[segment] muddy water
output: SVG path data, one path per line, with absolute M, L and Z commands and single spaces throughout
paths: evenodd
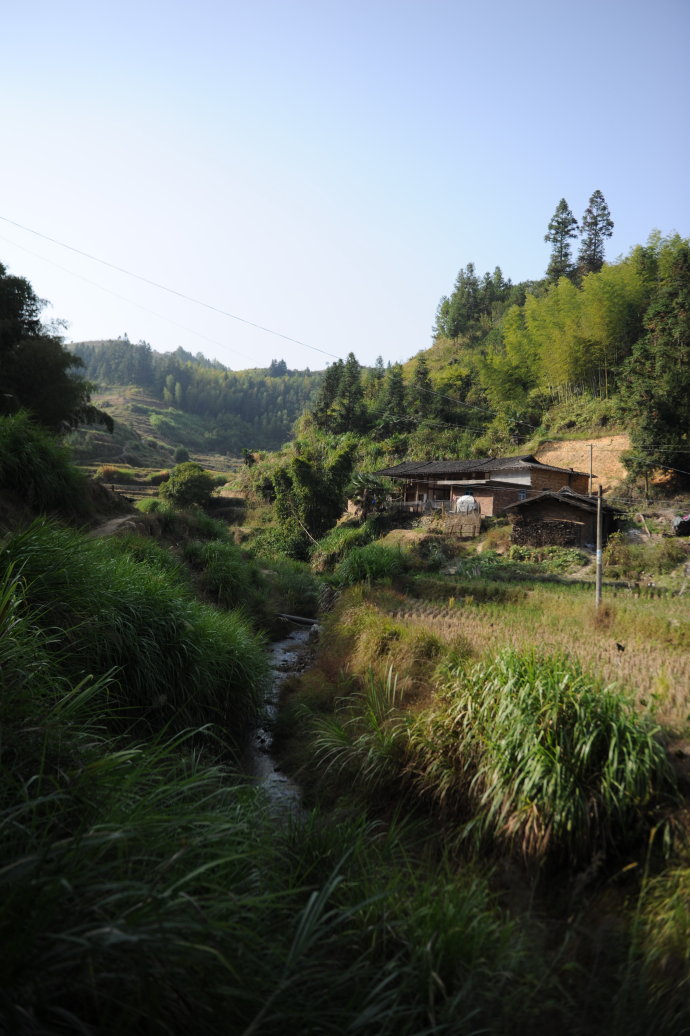
M 288 676 L 303 669 L 307 665 L 308 653 L 308 644 L 311 628 L 299 627 L 286 638 L 270 645 L 268 650 L 272 677 L 265 701 L 263 724 L 256 729 L 244 755 L 243 764 L 246 773 L 265 790 L 274 812 L 298 815 L 302 812 L 301 791 L 297 783 L 280 771 L 272 752 L 273 738 L 272 729 L 277 713 L 282 684 Z

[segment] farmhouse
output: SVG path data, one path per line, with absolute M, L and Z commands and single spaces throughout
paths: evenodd
M 514 544 L 540 546 L 555 545 L 569 547 L 592 547 L 596 542 L 597 498 L 579 494 L 565 488 L 557 492 L 546 491 L 524 501 L 511 504 L 504 510 L 512 524 L 511 540 Z M 602 537 L 604 544 L 608 536 L 618 525 L 620 511 L 608 505 L 602 505 Z
M 528 500 L 544 492 L 557 492 L 565 488 L 583 496 L 588 493 L 590 476 L 586 473 L 541 463 L 532 454 L 512 457 L 471 460 L 452 460 L 421 462 L 406 462 L 381 470 L 375 473 L 402 482 L 402 503 L 411 510 L 439 509 L 455 512 L 458 499 L 471 490 L 483 516 L 502 515 L 510 505 Z

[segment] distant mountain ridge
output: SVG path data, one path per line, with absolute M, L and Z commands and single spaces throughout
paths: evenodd
M 156 435 L 156 425 L 166 424 L 166 438 L 192 449 L 204 449 L 238 456 L 245 450 L 270 450 L 278 448 L 291 437 L 295 420 L 312 404 L 322 379 L 322 372 L 290 371 L 284 360 L 273 360 L 268 368 L 234 371 L 200 353 L 195 356 L 181 348 L 169 353 L 155 352 L 147 342 L 133 343 L 123 338 L 72 343 L 67 347 L 83 360 L 85 376 L 97 386 L 98 399 L 114 389 L 134 387 L 145 393 L 152 414 L 151 435 Z M 130 406 L 147 406 L 132 399 Z

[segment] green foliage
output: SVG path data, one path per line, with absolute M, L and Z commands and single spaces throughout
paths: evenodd
M 507 556 L 510 561 L 524 561 L 542 565 L 549 571 L 564 573 L 582 567 L 590 562 L 590 555 L 576 548 L 570 548 L 551 546 L 537 548 L 528 546 L 512 545 L 508 551 Z
M 168 480 L 160 485 L 160 495 L 177 507 L 183 508 L 190 507 L 203 507 L 208 503 L 216 484 L 214 476 L 204 470 L 202 466 L 195 462 L 185 462 L 176 466 L 172 471 Z
M 375 543 L 369 544 L 351 549 L 347 555 L 334 569 L 334 579 L 336 583 L 347 586 L 359 582 L 374 582 L 393 579 L 402 574 L 409 565 L 401 549 Z
M 69 454 L 48 431 L 38 425 L 25 410 L 7 417 L 0 417 L 0 491 L 12 494 L 34 512 L 53 512 L 68 516 L 86 518 L 90 513 L 90 506 L 87 499 L 84 478 L 69 460 Z
M 308 541 L 303 531 L 296 522 L 282 522 L 277 524 L 273 523 L 264 528 L 259 529 L 253 536 L 248 548 L 251 556 L 273 562 L 286 559 L 301 561 L 308 555 Z
M 277 516 L 290 535 L 295 536 L 302 532 L 302 540 L 295 552 L 296 557 L 303 560 L 307 557 L 308 541 L 312 543 L 332 525 L 343 511 L 345 487 L 350 477 L 355 446 L 352 441 L 345 441 L 342 445 L 324 456 L 322 452 L 299 450 L 286 463 L 274 468 L 271 476 Z
M 229 451 L 238 457 L 244 449 L 277 449 L 290 438 L 295 420 L 314 399 L 323 376 L 319 373 L 289 371 L 283 361 L 273 362 L 268 370 L 231 371 L 217 361 L 209 361 L 199 353 L 195 356 L 180 348 L 172 353 L 156 353 L 146 342 L 132 343 L 126 340 L 77 343 L 70 348 L 84 362 L 88 378 L 103 386 L 136 385 L 145 390 L 148 400 L 158 400 L 165 413 L 156 413 L 156 405 L 143 408 L 158 433 L 193 450 Z
M 581 221 L 582 238 L 578 258 L 578 266 L 581 273 L 597 272 L 602 268 L 604 260 L 604 241 L 612 236 L 614 224 L 611 218 L 607 204 L 601 191 L 595 190 L 589 200 L 588 206 Z
M 145 566 L 145 571 L 153 570 L 166 578 L 170 583 L 179 585 L 188 594 L 191 590 L 191 584 L 188 570 L 175 554 L 155 540 L 133 533 L 116 535 L 109 543 L 114 553 L 121 552 L 128 557 Z
M 280 559 L 272 563 L 266 575 L 266 579 L 271 591 L 272 598 L 276 606 L 275 610 L 307 617 L 313 617 L 317 615 L 322 584 L 305 563 L 289 559 Z
M 626 404 L 634 422 L 631 440 L 635 452 L 625 462 L 633 473 L 639 473 L 657 464 L 679 469 L 684 473 L 688 467 L 687 452 L 690 442 L 690 302 L 690 246 L 686 241 L 673 240 L 659 254 L 660 278 L 654 299 L 645 316 L 646 335 L 637 342 L 625 370 Z
M 312 570 L 319 572 L 327 571 L 344 558 L 351 549 L 365 545 L 376 538 L 376 524 L 375 519 L 369 519 L 363 523 L 357 521 L 345 522 L 333 528 L 313 546 L 310 554 Z
M 645 984 L 655 1011 L 659 1032 L 684 1032 L 690 1025 L 690 869 L 687 865 L 675 868 L 650 882 L 643 895 L 640 929 L 638 934 Z
M 658 807 L 673 788 L 672 773 L 656 730 L 643 722 L 620 694 L 599 685 L 569 659 L 506 652 L 491 664 L 482 663 L 456 674 L 438 712 L 420 718 L 413 739 L 416 746 L 415 772 L 421 774 L 420 785 L 440 803 L 474 814 L 464 831 L 479 844 L 489 840 L 533 860 L 554 859 L 587 865 L 596 854 L 619 853 L 633 842 L 641 840 L 660 819 Z
M 179 446 L 175 449 L 173 457 L 175 464 L 180 464 L 184 463 L 189 462 L 190 459 L 189 452 L 185 446 Z
M 26 600 L 44 630 L 65 630 L 65 644 L 58 661 L 66 678 L 76 683 L 87 673 L 114 674 L 108 695 L 114 711 L 120 709 L 120 719 L 144 720 L 155 726 L 167 723 L 177 726 L 213 721 L 225 723 L 229 732 L 239 733 L 257 707 L 267 668 L 261 644 L 244 620 L 235 613 L 219 613 L 196 602 L 156 559 L 152 565 L 142 552 L 138 556 L 110 540 L 93 540 L 46 522 L 37 522 L 5 541 L 0 573 L 13 566 L 26 582 Z
M 544 238 L 545 241 L 551 243 L 553 247 L 547 271 L 547 277 L 554 282 L 558 282 L 561 278 L 570 276 L 573 271 L 573 266 L 571 254 L 570 240 L 577 236 L 578 224 L 565 199 L 563 197 L 559 202 L 554 214 L 549 223 L 547 232 Z
M 378 795 L 399 782 L 405 759 L 406 729 L 396 678 L 391 667 L 385 681 L 379 680 L 372 671 L 367 674 L 363 690 L 339 699 L 335 715 L 314 719 L 314 749 L 318 768 L 326 776 L 332 770 L 341 776 L 346 775 L 348 783 L 353 782 L 367 793 L 374 792 Z
M 609 537 L 603 553 L 603 560 L 606 573 L 611 577 L 639 580 L 644 574 L 651 576 L 663 575 L 670 572 L 687 561 L 689 548 L 681 539 L 669 538 L 662 538 L 653 542 L 635 543 L 629 541 L 624 533 L 616 532 Z
M 516 927 L 506 921 L 489 894 L 485 880 L 441 865 L 432 884 L 406 848 L 402 830 L 392 822 L 386 833 L 362 821 L 310 819 L 277 825 L 259 794 L 191 746 L 190 733 L 135 743 L 107 732 L 118 720 L 110 714 L 108 678 L 71 685 L 64 675 L 53 632 L 43 628 L 16 575 L 0 581 L 0 870 L 3 880 L 3 908 L 0 918 L 0 1030 L 23 1036 L 64 1031 L 177 1036 L 200 1029 L 212 1036 L 235 1032 L 359 1032 L 366 1036 L 395 1036 L 428 1031 L 430 990 L 434 1017 L 446 1027 L 466 1016 L 476 1020 L 530 1018 L 528 951 Z M 439 887 L 443 890 L 443 923 L 439 926 Z M 188 692 L 198 694 L 201 685 L 192 680 Z
M 493 405 L 500 409 L 517 402 L 523 410 L 525 419 L 535 420 L 552 400 L 539 398 L 535 390 L 560 395 L 585 390 L 604 396 L 615 389 L 617 372 L 642 329 L 642 318 L 649 299 L 649 289 L 633 259 L 585 276 L 580 287 L 563 277 L 540 297 L 528 295 L 523 306 L 515 306 L 506 314 L 502 328 L 505 349 L 492 354 L 480 364 L 481 379 Z
M 438 338 L 458 339 L 462 335 L 477 334 L 483 322 L 490 322 L 498 315 L 505 304 L 517 300 L 520 294 L 519 286 L 514 287 L 509 280 L 505 280 L 500 267 L 496 267 L 493 274 L 485 273 L 480 281 L 473 263 L 468 263 L 466 268 L 460 270 L 456 279 L 453 291 L 450 296 L 442 298 L 437 309 L 434 335 Z
M 83 366 L 82 361 L 64 347 L 60 338 L 40 322 L 40 313 L 45 303 L 36 296 L 27 280 L 9 275 L 0 262 L 0 415 L 27 408 L 39 423 L 56 432 L 66 423 L 73 426 L 83 420 L 98 421 L 113 429 L 110 418 L 90 405 L 91 384 L 73 371 Z
M 266 624 L 267 618 L 265 603 L 266 587 L 257 565 L 243 553 L 240 547 L 229 541 L 212 540 L 207 542 L 191 541 L 184 546 L 184 557 L 197 569 L 199 584 L 204 593 L 214 604 L 225 609 L 241 609 L 255 620 Z

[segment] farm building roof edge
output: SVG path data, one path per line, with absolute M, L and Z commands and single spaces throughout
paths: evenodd
M 525 500 L 508 505 L 503 509 L 507 512 L 525 510 L 542 501 L 547 497 L 561 502 L 565 502 L 589 512 L 597 511 L 597 498 L 579 494 L 564 486 L 561 490 L 546 490 Z M 625 513 L 622 509 L 607 503 L 602 504 L 604 510 L 620 514 Z
M 535 467 L 540 469 L 573 474 L 580 474 L 589 477 L 589 473 L 578 471 L 574 469 L 544 464 L 536 459 L 532 454 L 507 457 L 491 458 L 481 458 L 470 460 L 452 460 L 417 462 L 409 461 L 376 471 L 375 474 L 381 476 L 404 478 L 482 471 L 489 472 L 507 470 L 517 467 Z

